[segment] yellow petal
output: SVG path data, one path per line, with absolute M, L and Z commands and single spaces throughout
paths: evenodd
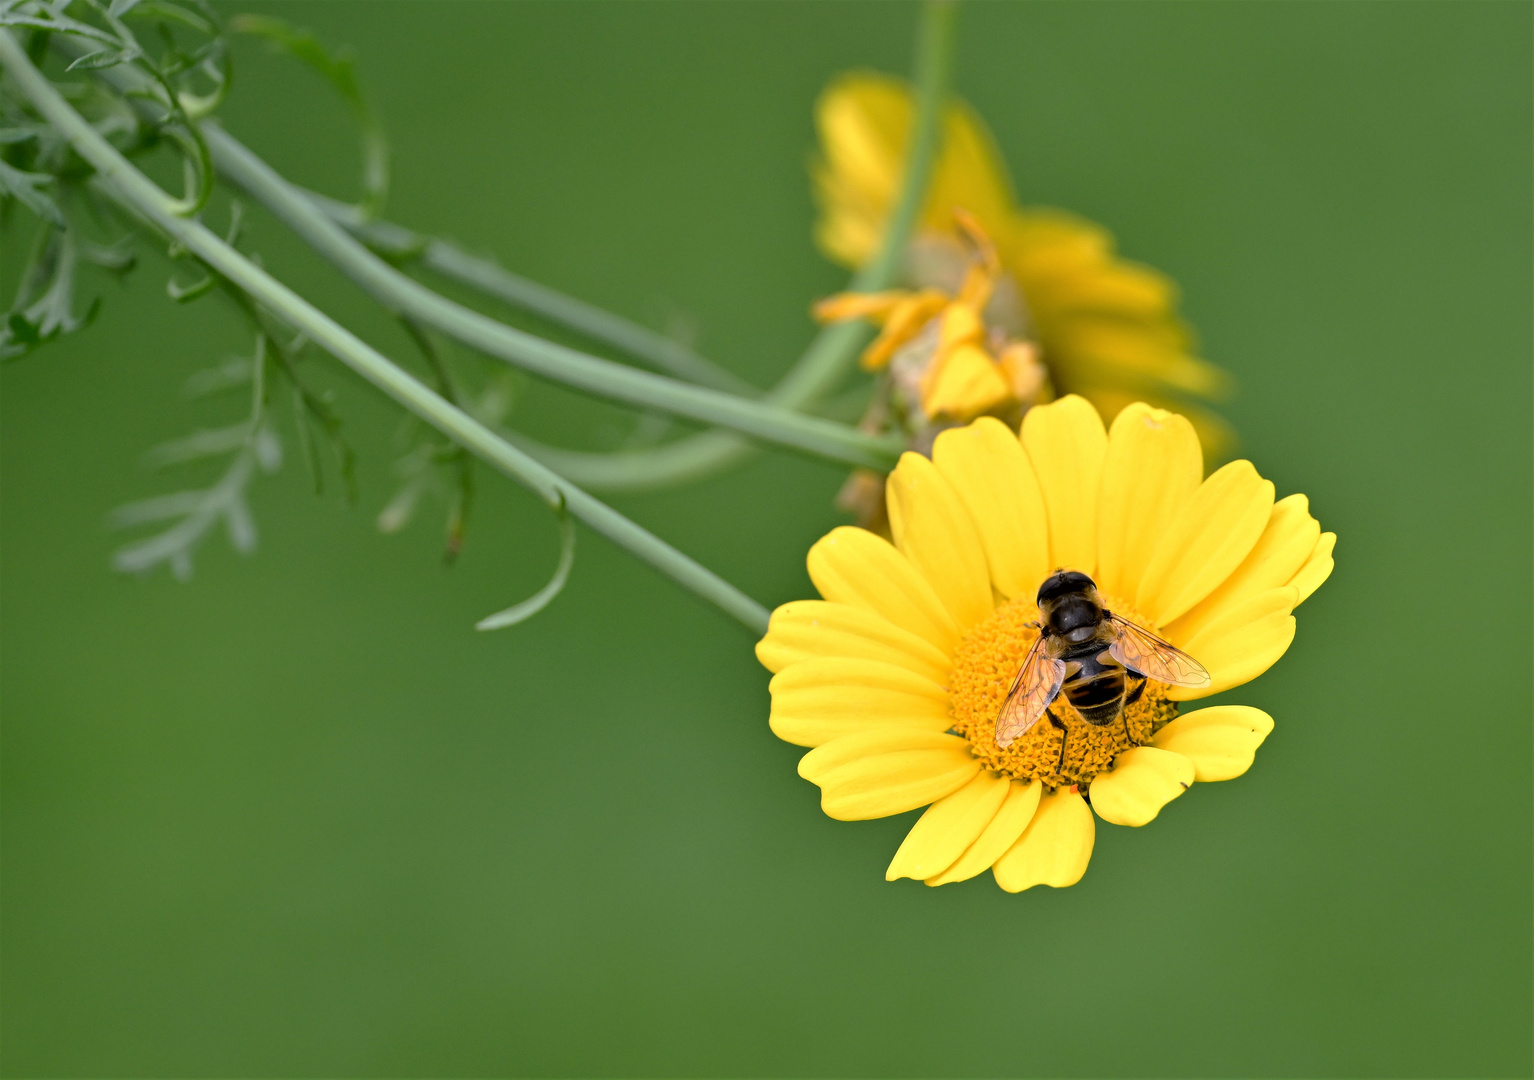
M 1267 526 L 1256 545 L 1237 569 L 1213 592 L 1166 628 L 1169 638 L 1191 638 L 1211 622 L 1255 595 L 1289 584 L 1315 549 L 1320 532 L 1319 525 L 1308 512 L 1308 501 L 1304 495 L 1292 495 L 1274 504 Z
M 930 369 L 924 382 L 922 408 L 928 417 L 943 417 L 957 421 L 967 421 L 982 413 L 1000 408 L 1012 399 L 1011 385 L 1005 373 L 982 348 L 974 345 L 961 345 L 940 356 Z
M 1195 780 L 1195 767 L 1190 759 L 1170 750 L 1151 746 L 1140 746 L 1124 751 L 1116 757 L 1111 771 L 1097 776 L 1090 784 L 1091 803 L 1098 816 L 1111 823 L 1128 826 L 1143 826 L 1155 818 L 1163 806 L 1184 792 Z
M 898 350 L 921 332 L 926 323 L 949 303 L 946 295 L 935 290 L 924 290 L 898 304 L 889 314 L 879 335 L 866 349 L 862 358 L 862 365 L 867 370 L 877 370 L 883 368 Z
M 1298 590 L 1300 603 L 1308 598 L 1330 575 L 1334 567 L 1333 552 L 1337 535 L 1333 533 L 1323 533 L 1319 538 L 1315 549 L 1305 564 L 1296 574 L 1290 583 Z
M 1093 814 L 1081 796 L 1066 788 L 1042 797 L 1030 823 L 1017 842 L 994 863 L 992 870 L 998 885 L 1008 892 L 1018 892 L 1041 884 L 1059 888 L 1075 884 L 1084 873 L 1089 862 L 1095 838 Z
M 1192 424 L 1183 416 L 1136 402 L 1123 409 L 1114 420 L 1108 436 L 1101 481 L 1098 526 L 1097 583 L 1105 590 L 1120 597 L 1134 598 L 1158 540 L 1189 501 L 1202 479 L 1202 451 Z
M 797 662 L 776 675 L 768 685 L 772 696 L 770 727 L 778 737 L 793 744 L 814 747 L 846 734 L 886 727 L 912 727 L 941 733 L 951 725 L 946 691 L 933 681 L 906 668 L 871 660 L 833 658 Z
M 1173 639 L 1173 643 L 1204 665 L 1211 675 L 1211 685 L 1200 688 L 1171 687 L 1168 696 L 1173 700 L 1190 700 L 1208 696 L 1247 682 L 1261 674 L 1280 658 L 1292 642 L 1295 632 L 1295 621 L 1291 613 L 1299 592 L 1291 585 L 1250 598 L 1185 641 Z
M 1112 420 L 1125 408 L 1139 399 L 1155 407 L 1166 408 L 1186 417 L 1193 426 L 1202 448 L 1205 470 L 1210 469 L 1225 461 L 1230 447 L 1235 443 L 1234 431 L 1227 422 L 1210 412 L 1180 400 L 1175 401 L 1157 394 L 1154 390 L 1132 395 L 1110 385 L 1091 381 L 1095 375 L 1088 373 L 1090 377 L 1082 380 L 1073 380 L 1070 384 L 1073 391 L 1079 393 L 1093 403 L 1105 420 Z
M 988 869 L 1016 842 L 1035 814 L 1043 789 L 1041 783 L 1010 781 L 1006 799 L 984 830 L 954 863 L 942 872 L 926 879 L 926 885 L 935 886 L 969 879 Z
M 913 109 L 905 89 L 894 79 L 856 75 L 835 80 L 822 94 L 816 105 L 816 120 L 825 161 L 814 170 L 817 198 L 823 210 L 816 231 L 817 240 L 828 254 L 847 265 L 860 265 L 872 256 L 882 237 L 884 220 L 895 197 Z
M 848 605 L 809 600 L 787 603 L 773 611 L 767 635 L 756 645 L 756 656 L 769 671 L 778 672 L 798 661 L 830 657 L 864 658 L 904 666 L 935 681 L 944 682 L 952 665 L 948 656 L 923 639 L 871 613 Z
M 816 229 L 818 243 L 834 258 L 850 266 L 860 265 L 875 253 L 900 182 L 914 110 L 908 85 L 888 76 L 854 73 L 833 81 L 817 103 L 816 117 L 825 159 L 813 172 L 822 213 Z M 943 136 L 922 218 L 927 227 L 952 228 L 952 207 L 968 208 L 991 231 L 1014 203 L 1002 160 L 981 119 L 964 104 L 955 101 L 945 111 Z
M 952 349 L 962 344 L 978 345 L 984 338 L 984 324 L 976 309 L 966 304 L 952 303 L 946 306 L 941 322 L 938 346 L 940 350 Z
M 1013 399 L 1020 402 L 1033 402 L 1039 398 L 1047 377 L 1047 370 L 1040 360 L 1041 352 L 1035 343 L 1014 341 L 1004 347 L 997 359 L 997 363 L 1010 387 Z
M 988 827 L 1005 801 L 1011 784 L 1008 778 L 982 770 L 962 788 L 933 803 L 913 827 L 896 853 L 886 872 L 886 880 L 893 881 L 904 876 L 920 880 L 932 877 L 948 868 Z
M 1096 568 L 1097 497 L 1107 438 L 1099 413 L 1085 398 L 1069 395 L 1047 405 L 1037 406 L 1026 412 L 1020 436 L 1039 483 L 1049 522 L 1051 568 L 1065 567 L 1093 575 Z
M 1161 384 L 1184 393 L 1205 397 L 1227 397 L 1231 381 L 1223 370 L 1187 352 L 1187 331 L 1173 319 L 1132 321 L 1117 317 L 1102 318 L 1078 313 L 1051 320 L 1051 331 L 1044 342 L 1053 355 L 1067 354 L 1075 364 L 1090 366 L 1096 378 L 1108 384 Z
M 956 298 L 959 303 L 978 311 L 984 310 L 993 296 L 997 277 L 1001 269 L 995 262 L 995 253 L 984 233 L 979 231 L 977 223 L 961 208 L 955 207 L 954 219 L 967 218 L 969 226 L 974 227 L 977 231 L 971 233 L 969 228 L 964 229 L 973 239 L 982 241 L 984 249 L 978 262 L 971 263 L 959 288 Z
M 1103 266 L 1096 274 L 1064 276 L 1047 292 L 1051 305 L 1060 310 L 1090 312 L 1128 317 L 1155 317 L 1171 311 L 1176 299 L 1176 287 L 1165 275 L 1150 268 L 1125 262 L 1116 262 Z
M 891 324 L 903 324 L 908 335 L 913 335 L 929 321 L 950 306 L 951 300 L 947 294 L 936 288 L 922 288 L 896 306 L 889 316 Z
M 1184 624 L 1182 620 L 1173 623 L 1168 632 L 1170 641 L 1191 654 L 1193 649 L 1218 649 L 1220 639 L 1232 633 L 1239 633 L 1250 624 L 1274 613 L 1288 614 L 1298 602 L 1298 591 L 1292 586 L 1280 586 L 1247 597 L 1226 609 L 1216 617 L 1205 621 L 1194 634 L 1184 635 L 1179 632 Z
M 879 247 L 884 222 L 861 210 L 849 196 L 844 182 L 822 164 L 812 165 L 812 177 L 819 202 L 835 209 L 822 214 L 813 227 L 813 235 L 816 246 L 831 259 L 848 267 L 863 265 Z
M 906 290 L 891 290 L 886 292 L 870 293 L 845 292 L 826 297 L 814 303 L 811 309 L 813 317 L 819 322 L 836 322 L 859 318 L 882 322 L 912 298 L 913 294 Z
M 1180 754 L 1192 761 L 1197 781 L 1207 782 L 1228 780 L 1244 774 L 1252 765 L 1256 751 L 1274 727 L 1271 717 L 1263 711 L 1247 706 L 1216 706 L 1180 715 L 1160 730 L 1152 740 L 1153 746 Z
M 889 518 L 896 546 L 928 580 L 962 631 L 991 614 L 992 602 L 985 554 L 976 529 L 958 496 L 929 459 L 908 451 L 888 478 L 886 489 Z
M 860 367 L 866 371 L 879 371 L 887 365 L 895 353 L 909 339 L 887 324 L 865 349 L 860 357 Z
M 958 627 L 931 585 L 891 543 L 868 531 L 844 525 L 835 529 L 811 548 L 807 560 L 810 577 L 825 600 L 867 610 L 922 638 L 950 655 L 960 636 Z
M 799 774 L 822 788 L 822 809 L 828 816 L 841 820 L 863 820 L 905 812 L 942 798 L 966 784 L 981 768 L 961 737 L 907 728 L 893 728 L 847 734 L 810 751 L 800 760 Z
M 801 757 L 797 769 L 800 777 L 818 784 L 827 775 L 851 763 L 899 752 L 942 751 L 961 748 L 967 745 L 959 736 L 910 728 L 891 727 L 847 734 L 811 750 Z
M 928 224 L 951 229 L 953 209 L 957 207 L 968 211 L 984 230 L 993 235 L 1011 212 L 1015 202 L 1004 160 L 983 120 L 966 104 L 956 101 L 949 105 L 945 117 L 943 148 L 936 164 L 923 218 Z
M 1049 283 L 1085 271 L 1094 271 L 1112 261 L 1113 238 L 1102 226 L 1070 213 L 1056 209 L 1028 208 L 1015 215 L 1009 230 L 1001 236 L 993 229 L 1004 264 L 1016 274 L 1026 296 L 1048 296 Z
M 1021 595 L 1031 597 L 1050 570 L 1047 521 L 1037 480 L 1016 436 L 999 420 L 984 416 L 966 427 L 950 429 L 937 436 L 932 459 L 940 472 L 957 493 L 976 524 L 987 559 L 991 582 L 1008 599 Z
M 887 315 L 883 329 L 878 337 L 865 351 L 862 358 L 862 365 L 867 370 L 878 370 L 885 366 L 900 347 L 920 333 L 927 322 L 948 304 L 948 296 L 936 290 L 926 289 L 899 302 Z
M 1207 478 L 1163 533 L 1144 573 L 1135 606 L 1163 628 L 1209 594 L 1232 574 L 1254 547 L 1270 519 L 1274 493 L 1274 484 L 1260 477 L 1250 462 L 1241 459 L 1225 466 Z

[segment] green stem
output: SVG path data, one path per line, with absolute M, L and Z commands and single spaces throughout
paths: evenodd
M 952 0 L 927 0 L 922 9 L 916 44 L 914 71 L 916 114 L 901 187 L 876 256 L 853 277 L 848 289 L 877 292 L 894 284 L 926 193 L 941 136 L 941 120 L 950 85 L 957 9 Z M 758 447 L 728 431 L 716 430 L 693 435 L 653 449 L 598 453 L 552 447 L 523 436 L 506 435 L 527 453 L 577 483 L 607 490 L 636 490 L 669 487 L 713 475 L 753 455 Z M 859 322 L 825 326 L 778 385 L 761 397 L 761 404 L 780 417 L 790 410 L 802 410 L 834 390 L 850 373 L 870 331 Z M 424 250 L 437 252 L 437 271 L 497 296 L 491 285 L 506 287 L 511 274 L 433 239 Z M 403 249 L 422 238 L 399 227 L 380 222 L 375 225 L 386 248 Z M 884 461 L 848 461 L 886 471 L 900 450 L 897 440 L 857 434 L 860 439 L 877 443 Z M 580 326 L 551 314 L 561 301 L 586 306 L 550 290 L 540 298 L 551 317 L 589 333 L 601 320 Z M 94 73 L 122 89 L 129 89 L 132 73 L 126 65 Z M 226 133 L 210 127 L 208 134 L 218 160 L 218 147 L 230 143 L 258 165 L 263 164 Z M 470 317 L 512 335 L 517 332 L 452 304 Z M 395 271 L 395 276 L 425 296 L 449 303 Z M 516 335 L 546 349 L 574 353 L 526 335 Z M 703 382 L 699 372 L 671 367 L 675 373 Z M 593 335 L 632 351 L 637 339 L 627 336 L 628 345 Z M 588 306 L 587 311 L 620 323 L 615 317 Z M 429 318 L 420 319 L 450 333 L 454 332 Z M 288 193 L 300 200 L 306 196 L 293 187 Z M 832 424 L 830 428 L 846 433 L 854 429 Z M 648 357 L 660 366 L 659 352 Z M 811 421 L 823 429 L 827 421 Z M 726 424 L 746 431 L 744 424 Z M 534 293 L 523 290 L 524 301 Z
M 501 430 L 503 437 L 546 466 L 582 484 L 599 490 L 635 492 L 670 488 L 705 479 L 748 459 L 758 452 L 758 447 L 739 437 L 722 431 L 710 431 L 685 437 L 655 448 L 606 452 L 572 450 L 543 443 L 517 432 Z
M 878 254 L 854 275 L 848 290 L 873 293 L 890 287 L 897 281 L 902 261 L 926 197 L 941 139 L 943 114 L 951 83 L 957 8 L 951 0 L 929 0 L 923 7 L 918 33 L 914 69 L 916 114 L 899 194 L 885 228 Z M 579 483 L 606 490 L 656 489 L 702 479 L 746 459 L 756 448 L 729 433 L 711 431 L 685 438 L 650 450 L 595 453 L 556 448 L 524 438 L 516 440 L 525 451 Z M 761 400 L 784 409 L 802 410 L 836 389 L 854 368 L 856 358 L 869 337 L 869 329 L 861 323 L 842 323 L 823 328 L 797 363 Z
M 199 223 L 176 215 L 176 201 L 141 173 L 72 108 L 32 62 L 8 30 L 0 29 L 0 63 L 24 94 L 97 171 L 105 185 L 159 231 L 179 243 L 214 270 L 406 408 L 555 507 L 562 500 L 572 515 L 684 586 L 732 615 L 755 633 L 765 633 L 768 614 L 763 607 L 693 560 L 513 447 L 428 388 L 239 253 Z
M 359 207 L 312 192 L 304 192 L 323 212 L 367 245 L 396 261 L 414 261 L 429 271 L 476 290 L 482 294 L 568 328 L 593 341 L 603 343 L 689 382 L 742 396 L 759 398 L 761 391 L 678 342 L 614 314 L 509 271 L 490 260 L 473 256 L 452 244 L 436 238 L 423 236 L 399 225 L 367 217 Z
M 899 194 L 890 215 L 879 252 L 854 278 L 851 291 L 869 292 L 884 289 L 895 281 L 906 253 L 906 247 L 925 202 L 942 135 L 942 123 L 952 78 L 952 67 L 956 34 L 957 0 L 928 0 L 924 7 L 917 43 L 914 71 L 916 113 Z M 842 369 L 834 373 L 839 377 L 845 374 L 852 356 L 839 357 Z
M 722 427 L 808 454 L 847 464 L 888 469 L 903 450 L 898 437 L 869 434 L 847 425 L 801 415 L 769 404 L 689 384 L 602 359 L 524 333 L 441 296 L 397 270 L 352 237 L 256 155 L 211 120 L 203 123 L 200 134 L 211 151 L 217 170 L 256 199 L 313 248 L 386 308 L 432 327 L 486 355 L 597 396 Z M 137 93 L 147 80 L 127 64 L 99 70 L 96 74 L 144 108 L 154 107 Z M 71 52 L 69 41 L 59 47 Z
M 733 429 L 778 445 L 848 464 L 889 469 L 901 451 L 898 439 L 867 434 L 854 428 L 628 367 L 526 334 L 439 295 L 394 268 L 347 234 L 299 191 L 215 123 L 207 120 L 202 128 L 219 172 L 254 197 L 320 254 L 386 307 L 431 326 L 481 353 L 593 395 Z

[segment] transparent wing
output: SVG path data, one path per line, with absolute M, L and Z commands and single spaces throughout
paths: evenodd
M 996 744 L 1004 749 L 1030 729 L 1041 717 L 1060 691 L 1066 670 L 1065 661 L 1047 657 L 1042 634 L 1027 655 L 999 712 L 995 732 Z
M 1209 685 L 1211 681 L 1209 673 L 1198 661 L 1142 627 L 1110 612 L 1108 616 L 1116 633 L 1115 639 L 1108 649 L 1110 655 L 1122 665 L 1151 679 L 1168 684 L 1195 688 Z

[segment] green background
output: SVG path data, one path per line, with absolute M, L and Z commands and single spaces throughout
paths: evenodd
M 569 590 L 532 624 L 479 636 L 472 622 L 541 585 L 557 549 L 548 513 L 488 472 L 462 561 L 444 570 L 437 509 L 401 537 L 378 536 L 371 519 L 390 493 L 395 412 L 321 360 L 361 459 L 359 505 L 311 494 L 291 437 L 285 470 L 253 488 L 263 547 L 247 560 L 212 538 L 190 584 L 113 575 L 106 511 L 197 479 L 144 473 L 137 460 L 154 443 L 239 418 L 242 401 L 186 402 L 186 376 L 248 343 L 220 300 L 178 309 L 163 297 L 164 260 L 150 255 L 125 289 L 91 278 L 106 305 L 94 328 L 3 371 L 3 444 L 3 1069 L 7 1075 L 762 1075 L 1527 1076 L 1531 1069 L 1530 489 L 1531 10 L 1526 4 L 975 5 L 963 12 L 957 84 L 993 125 L 1027 202 L 1065 206 L 1111 226 L 1126 253 L 1175 275 L 1209 357 L 1236 373 L 1241 393 L 1226 409 L 1258 467 L 1340 534 L 1336 575 L 1302 610 L 1297 642 L 1275 670 L 1235 695 L 1278 720 L 1255 768 L 1239 782 L 1197 787 L 1142 831 L 1100 825 L 1092 866 L 1078 887 L 1007 896 L 987 878 L 934 890 L 881 877 L 912 816 L 859 824 L 831 822 L 767 725 L 766 678 L 739 627 L 586 532 Z M 392 4 L 262 6 L 354 47 L 396 150 L 392 218 L 496 253 L 506 265 L 652 325 L 692 327 L 707 354 L 767 385 L 812 333 L 806 305 L 845 279 L 810 247 L 811 102 L 824 82 L 850 66 L 906 71 L 916 10 L 895 6 Z M 834 523 L 838 469 L 777 454 L 687 491 L 617 499 L 620 507 L 769 604 L 808 594 L 804 550 Z M 356 140 L 344 110 L 307 70 L 245 45 L 226 123 L 292 178 L 344 197 L 356 189 Z M 252 242 L 283 277 L 396 356 L 404 338 L 333 274 L 259 221 Z M 595 448 L 623 437 L 622 415 L 533 387 L 515 419 Z M 20 262 L 12 231 L 3 265 L 8 289 Z

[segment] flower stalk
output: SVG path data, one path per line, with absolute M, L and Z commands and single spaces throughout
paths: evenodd
M 581 300 L 514 273 L 488 259 L 477 257 L 446 241 L 422 235 L 397 224 L 368 217 L 360 207 L 313 192 L 305 193 L 324 213 L 359 240 L 396 262 L 415 261 L 423 268 L 491 298 L 536 315 L 597 342 L 604 343 L 663 372 L 695 384 L 746 397 L 760 397 L 760 390 L 675 340 Z
M 485 355 L 590 394 L 631 405 L 731 429 L 794 450 L 846 464 L 889 469 L 902 449 L 898 439 L 865 433 L 850 426 L 792 412 L 769 402 L 755 401 L 611 362 L 532 336 L 443 297 L 394 268 L 347 233 L 295 188 L 213 121 L 205 121 L 202 130 L 220 173 L 263 205 L 320 254 L 386 307 L 435 329 Z
M 486 355 L 599 397 L 712 425 L 716 429 L 647 450 L 594 455 L 548 447 L 469 415 L 448 392 L 435 392 L 314 307 L 196 220 L 184 198 L 176 199 L 147 178 L 60 95 L 10 33 L 0 30 L 0 62 L 26 98 L 97 172 L 88 184 L 148 229 L 202 261 L 210 272 L 195 293 L 220 285 L 252 315 L 259 308 L 323 348 L 450 439 L 531 490 L 559 514 L 566 539 L 550 597 L 568 572 L 569 521 L 580 520 L 727 612 L 759 635 L 766 628 L 767 611 L 738 590 L 585 492 L 557 468 L 562 465 L 612 487 L 650 487 L 707 475 L 746 456 L 759 440 L 846 465 L 888 469 L 901 450 L 897 439 L 801 412 L 833 392 L 848 372 L 869 331 L 855 324 L 825 329 L 774 390 L 764 394 L 673 341 L 452 248 L 314 195 L 289 183 L 198 109 L 187 109 L 153 63 L 150 76 L 127 63 L 85 64 L 158 128 L 186 129 L 201 203 L 215 173 L 255 197 L 326 259 L 414 329 L 433 328 Z M 917 52 L 918 118 L 895 211 L 879 252 L 854 276 L 853 287 L 873 288 L 895 279 L 930 177 L 937 145 L 953 40 L 954 6 L 945 0 L 932 0 L 923 7 Z M 395 263 L 418 258 L 425 268 L 542 315 L 675 377 L 653 374 L 542 340 L 449 300 L 402 273 Z M 82 46 L 65 32 L 51 42 L 80 65 Z M 384 259 L 348 233 L 348 228 L 375 243 Z M 126 28 L 113 24 L 121 40 L 137 48 Z
M 591 308 L 602 319 L 592 320 L 581 303 L 529 282 L 442 242 L 381 221 L 362 225 L 359 214 L 325 200 L 320 207 L 358 235 L 400 251 L 419 250 L 425 267 L 491 296 L 518 305 L 622 349 L 702 385 L 732 389 L 697 369 L 720 371 L 701 359 L 658 350 L 674 343 L 644 341 L 649 332 Z M 950 0 L 931 0 L 922 7 L 914 62 L 915 123 L 897 199 L 877 254 L 852 277 L 848 291 L 874 293 L 894 285 L 926 195 L 940 146 L 944 108 L 950 93 L 958 6 Z M 554 447 L 511 432 L 502 433 L 515 445 L 576 483 L 602 490 L 646 490 L 670 487 L 706 478 L 745 460 L 755 449 L 751 443 L 727 431 L 715 430 L 688 436 L 659 447 L 611 452 L 590 452 Z M 805 410 L 833 393 L 855 368 L 857 357 L 871 335 L 867 324 L 859 322 L 825 326 L 778 384 L 761 396 L 761 401 L 782 410 Z
M 796 413 L 775 403 L 690 384 L 602 359 L 528 334 L 441 296 L 403 273 L 348 234 L 301 189 L 286 180 L 210 118 L 198 126 L 199 145 L 207 146 L 217 172 L 258 201 L 320 255 L 386 308 L 443 333 L 482 354 L 597 397 L 726 428 L 806 454 L 846 464 L 885 469 L 892 467 L 902 448 L 897 438 L 863 432 L 852 426 Z M 158 122 L 163 104 L 144 92 L 151 81 L 126 64 L 95 73 Z M 69 54 L 78 48 L 67 41 L 59 44 Z
M 760 604 L 673 547 L 529 457 L 433 391 L 262 269 L 198 222 L 178 215 L 182 205 L 141 173 L 62 97 L 8 30 L 0 29 L 0 64 L 31 103 L 97 172 L 102 188 L 161 233 L 203 261 L 212 270 L 426 422 L 555 507 L 563 506 L 577 519 L 740 621 L 755 634 L 765 632 L 768 614 Z

